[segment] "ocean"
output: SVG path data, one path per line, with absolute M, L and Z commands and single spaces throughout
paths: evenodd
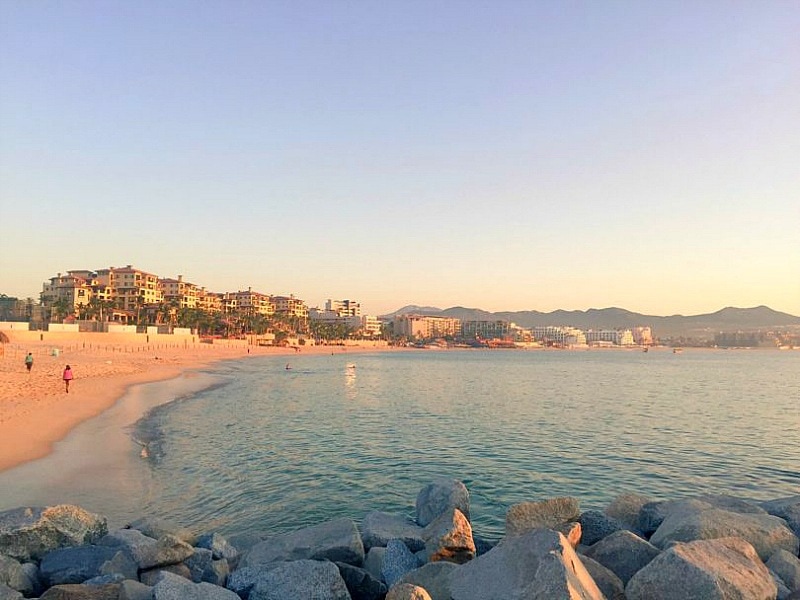
M 0 509 L 69 501 L 107 516 L 114 526 L 146 514 L 169 518 L 187 526 L 229 534 L 257 531 L 278 533 L 344 516 L 359 521 L 372 509 L 413 516 L 417 491 L 437 477 L 460 478 L 470 490 L 475 534 L 490 539 L 501 537 L 507 508 L 514 503 L 567 495 L 579 497 L 582 509 L 602 508 L 621 492 L 637 492 L 659 500 L 703 493 L 728 494 L 760 500 L 800 494 L 800 353 L 760 350 L 625 351 L 621 350 L 562 351 L 460 350 L 350 354 L 337 349 L 330 355 L 249 358 L 217 364 L 208 371 L 132 388 L 111 410 L 77 428 L 50 456 L 0 474 Z

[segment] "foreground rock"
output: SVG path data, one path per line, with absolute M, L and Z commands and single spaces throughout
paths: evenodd
M 604 597 L 564 535 L 547 529 L 538 529 L 522 535 L 507 538 L 492 550 L 461 567 L 451 586 L 452 600 L 511 600 L 531 598 L 600 600 Z
M 419 493 L 416 500 L 416 517 L 418 525 L 425 527 L 442 514 L 452 509 L 459 509 L 468 521 L 470 517 L 470 506 L 469 493 L 463 483 L 457 480 L 447 479 L 438 479 L 423 488 Z
M 280 600 L 310 598 L 317 600 L 351 600 L 351 597 L 336 565 L 330 562 L 323 562 L 311 560 L 297 560 L 289 562 L 282 563 L 268 570 L 250 592 L 248 600 Z
M 669 543 L 679 541 L 684 542 L 725 537 L 736 537 L 744 539 L 755 548 L 762 560 L 767 560 L 776 550 L 783 549 L 797 556 L 800 545 L 800 541 L 780 518 L 764 514 L 751 514 L 737 513 L 720 509 L 713 508 L 689 513 L 681 512 L 668 515 L 650 539 L 651 544 L 664 549 Z
M 625 585 L 634 574 L 651 562 L 660 552 L 658 548 L 629 531 L 625 530 L 620 530 L 608 536 L 587 550 L 586 555 L 610 569 Z
M 428 562 L 445 561 L 461 564 L 473 559 L 476 554 L 476 549 L 472 534 L 472 530 L 469 522 L 463 513 L 458 509 L 451 509 L 438 517 L 426 527 L 423 534 L 425 542 L 425 550 Z
M 684 600 L 690 598 L 700 598 L 707 600 L 745 599 L 750 600 L 775 600 L 777 593 L 777 588 L 767 568 L 761 561 L 752 545 L 738 538 L 721 538 L 712 540 L 704 540 L 675 545 L 663 552 L 632 577 L 625 590 L 628 600 Z
M 403 517 L 373 510 L 366 516 L 361 527 L 362 540 L 366 553 L 373 547 L 385 547 L 391 539 L 399 539 L 413 552 L 423 549 L 426 545 L 423 536 L 424 528 Z
M 506 515 L 506 536 L 522 535 L 537 528 L 554 528 L 562 524 L 572 521 L 577 521 L 580 515 L 579 503 L 577 499 L 572 497 L 561 497 L 534 502 L 525 502 L 511 506 Z
M 0 553 L 22 561 L 40 558 L 49 551 L 60 548 L 94 543 L 108 532 L 106 519 L 76 506 L 68 505 L 59 505 L 51 507 L 26 507 L 0 512 Z
M 252 547 L 244 556 L 241 561 L 242 566 L 262 565 L 275 562 L 309 559 L 339 561 L 358 566 L 363 564 L 365 554 L 361 536 L 354 522 L 346 518 L 342 518 L 315 526 L 272 537 Z

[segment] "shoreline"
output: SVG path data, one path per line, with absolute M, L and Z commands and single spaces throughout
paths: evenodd
M 223 340 L 214 344 L 190 343 L 186 340 L 163 340 L 149 344 L 112 337 L 107 334 L 81 333 L 45 340 L 13 332 L 6 332 L 9 338 L 0 357 L 0 373 L 5 383 L 0 390 L 0 473 L 50 455 L 56 443 L 63 440 L 78 426 L 110 409 L 135 386 L 174 379 L 189 371 L 198 370 L 221 361 L 268 356 L 314 355 L 340 351 L 356 353 L 403 350 L 395 347 L 355 346 L 307 346 L 300 349 L 251 346 L 244 340 Z M 61 380 L 61 372 L 68 363 L 76 375 L 67 394 Z M 34 364 L 29 374 L 25 369 L 24 358 L 28 351 L 34 355 Z

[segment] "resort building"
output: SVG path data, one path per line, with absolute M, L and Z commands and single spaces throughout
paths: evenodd
M 587 342 L 586 336 L 582 330 L 573 327 L 565 326 L 538 326 L 533 328 L 533 336 L 535 340 L 545 345 L 565 347 L 574 346 L 585 346 Z
M 65 306 L 71 315 L 78 307 L 88 305 L 94 295 L 93 288 L 96 274 L 92 272 L 83 270 L 69 271 L 64 275 L 59 273 L 44 284 L 41 299 L 42 305 L 51 309 L 58 304 Z
M 653 344 L 653 340 L 652 331 L 650 327 L 642 326 L 637 326 L 632 329 L 633 340 L 636 345 L 648 346 Z
M 163 300 L 168 303 L 172 303 L 179 308 L 198 308 L 198 298 L 200 294 L 200 287 L 194 284 L 183 281 L 182 275 L 178 275 L 177 279 L 166 278 L 164 279 L 159 279 L 159 285 L 163 295 Z
M 446 317 L 414 314 L 403 314 L 395 316 L 392 322 L 393 334 L 411 339 L 426 339 L 450 337 L 457 337 L 461 332 L 461 322 L 459 319 Z
M 218 313 L 223 311 L 223 294 L 216 293 L 207 291 L 204 287 L 200 287 L 197 293 L 197 308 L 209 313 Z
M 341 316 L 361 316 L 361 308 L 359 303 L 349 300 L 337 300 L 327 299 L 325 306 L 325 311 L 333 312 Z
M 292 295 L 288 296 L 273 296 L 272 301 L 275 307 L 275 313 L 286 315 L 292 317 L 296 317 L 300 319 L 308 319 L 309 315 L 309 310 L 306 304 L 301 300 Z
M 256 315 L 273 316 L 276 312 L 276 306 L 269 295 L 252 291 L 251 287 L 246 291 L 230 292 L 225 294 L 225 298 L 222 302 L 224 308 L 231 308 L 230 312 L 239 311 L 247 314 Z
M 493 321 L 485 320 L 464 320 L 461 325 L 461 336 L 465 339 L 476 339 L 480 340 L 497 339 L 505 339 L 509 337 L 510 333 L 510 322 L 503 320 L 497 320 Z
M 111 300 L 116 302 L 118 309 L 134 312 L 149 304 L 157 304 L 163 301 L 163 295 L 160 288 L 158 276 L 127 265 L 123 268 L 115 268 L 101 269 L 96 272 L 96 285 L 99 297 L 104 300 Z
M 619 346 L 628 346 L 635 345 L 632 331 L 629 329 L 620 330 L 604 329 L 602 330 L 590 330 L 586 332 L 586 342 L 590 344 L 597 344 L 608 343 Z

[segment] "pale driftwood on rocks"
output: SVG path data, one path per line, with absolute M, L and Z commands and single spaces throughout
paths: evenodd
M 411 551 L 415 552 L 424 548 L 425 544 L 422 536 L 423 528 L 405 517 L 378 511 L 374 511 L 367 514 L 361 526 L 361 537 L 366 551 L 375 546 L 386 546 L 390 539 L 401 539 Z
M 437 562 L 433 563 L 428 563 L 404 575 L 398 583 L 406 583 L 415 585 L 425 589 L 433 600 L 450 600 L 450 588 L 453 578 L 459 568 L 456 564 L 448 562 Z
M 91 513 L 77 506 L 69 505 L 58 505 L 51 507 L 24 507 L 0 512 L 0 553 L 23 561 L 40 558 L 49 551 L 60 548 L 94 543 L 108 532 L 107 522 L 104 517 Z
M 785 550 L 777 550 L 766 563 L 767 567 L 781 578 L 783 582 L 790 591 L 800 590 L 800 558 Z
M 708 600 L 729 600 L 736 599 L 759 600 L 775 600 L 777 589 L 769 571 L 759 558 L 754 548 L 746 541 L 736 538 L 721 538 L 717 539 L 675 544 L 660 554 L 645 567 L 636 573 L 627 584 L 625 591 L 628 600 L 685 600 L 689 598 Z
M 314 559 L 346 562 L 357 566 L 363 564 L 364 556 L 364 549 L 360 534 L 354 522 L 350 519 L 342 518 L 269 538 L 252 547 L 241 559 L 242 566 L 262 565 L 273 562 L 307 559 Z
M 698 512 L 688 513 L 673 513 L 667 517 L 652 536 L 650 540 L 652 544 L 663 549 L 671 542 L 680 541 L 684 542 L 725 537 L 738 537 L 748 541 L 755 549 L 764 562 L 778 549 L 784 549 L 796 555 L 800 546 L 800 541 L 780 518 L 765 514 L 739 513 L 714 508 Z
M 425 527 L 439 516 L 451 509 L 458 509 L 470 520 L 470 505 L 469 492 L 462 482 L 454 479 L 441 478 L 427 485 L 419 492 L 416 501 L 416 520 L 420 526 Z
M 559 497 L 540 501 L 519 503 L 510 507 L 506 515 L 506 536 L 512 536 L 521 535 L 538 528 L 554 528 L 561 524 L 572 521 L 577 521 L 580 514 L 579 501 L 572 497 Z
M 551 528 L 561 533 L 566 537 L 573 549 L 577 549 L 582 540 L 583 532 L 581 524 L 576 521 L 564 523 Z
M 250 591 L 249 600 L 282 600 L 308 598 L 312 598 L 316 600 L 351 600 L 350 595 L 336 565 L 332 562 L 309 560 L 297 560 L 279 564 L 268 570 Z
M 507 538 L 491 551 L 461 566 L 451 585 L 452 600 L 520 600 L 528 598 L 599 600 L 604 597 L 599 589 L 564 536 L 557 532 L 546 529 L 536 529 L 520 536 Z
M 608 568 L 618 576 L 625 585 L 635 573 L 645 566 L 659 554 L 660 550 L 645 540 L 628 530 L 620 530 L 606 537 L 586 550 L 586 555 L 592 558 Z
M 381 575 L 383 580 L 390 589 L 395 584 L 407 573 L 419 567 L 420 564 L 417 558 L 405 545 L 401 540 L 390 540 L 386 547 L 381 566 Z
M 424 588 L 408 583 L 400 583 L 390 589 L 386 597 L 386 600 L 432 600 L 432 598 Z
M 426 527 L 423 534 L 425 542 L 425 553 L 429 562 L 442 561 L 442 560 L 459 564 L 465 563 L 475 557 L 476 550 L 472 535 L 472 529 L 468 520 L 459 509 L 451 509 L 438 517 Z

